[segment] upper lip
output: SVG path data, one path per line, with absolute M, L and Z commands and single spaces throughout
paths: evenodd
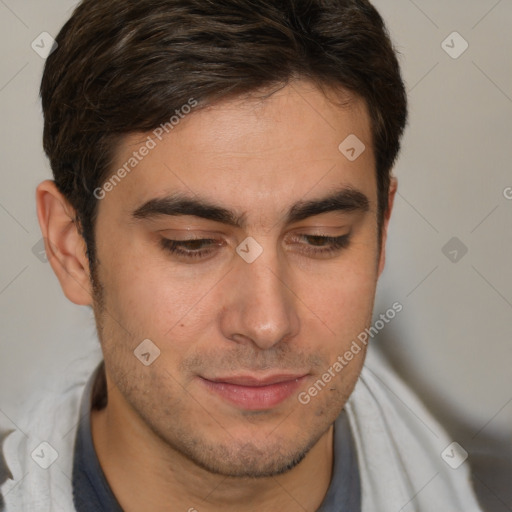
M 280 374 L 268 375 L 264 377 L 251 375 L 241 375 L 221 377 L 210 378 L 204 379 L 217 383 L 223 383 L 242 386 L 259 387 L 282 383 L 296 380 L 305 376 L 305 373 L 300 373 L 298 374 Z

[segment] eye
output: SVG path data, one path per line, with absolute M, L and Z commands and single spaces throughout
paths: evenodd
M 348 246 L 350 235 L 348 234 L 337 237 L 333 237 L 321 235 L 294 234 L 292 238 L 295 242 L 291 245 L 298 245 L 300 252 L 313 257 L 328 257 L 340 252 Z M 163 249 L 172 254 L 185 259 L 192 260 L 196 260 L 205 259 L 214 253 L 218 248 L 224 244 L 222 240 L 212 239 L 193 238 L 185 240 L 175 240 L 166 238 L 162 238 L 160 243 Z
M 222 245 L 222 241 L 211 239 L 202 239 L 174 240 L 165 238 L 161 238 L 161 246 L 167 251 L 173 254 L 190 259 L 197 259 L 204 258 L 209 255 L 215 250 L 215 246 L 219 246 Z
M 303 244 L 299 242 L 295 245 L 303 246 L 300 250 L 308 255 L 315 257 L 315 256 L 326 257 L 333 255 L 340 252 L 349 246 L 350 239 L 350 235 L 346 234 L 338 237 L 333 237 L 321 235 L 315 235 L 299 234 L 293 236 L 295 240 L 305 240 L 308 244 Z

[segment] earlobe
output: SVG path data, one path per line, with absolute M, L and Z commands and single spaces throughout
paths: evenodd
M 92 305 L 92 292 L 90 278 L 89 264 L 84 240 L 79 231 L 74 209 L 60 192 L 53 181 L 47 179 L 37 187 L 36 193 L 37 213 L 40 226 L 45 243 L 47 257 L 60 283 L 64 293 L 69 300 L 76 304 L 83 305 Z
M 381 246 L 378 269 L 378 276 L 380 277 L 384 268 L 385 264 L 386 248 L 387 234 L 389 222 L 393 207 L 395 197 L 398 186 L 398 182 L 397 177 L 391 176 L 389 189 L 388 196 L 388 207 L 385 213 L 383 221 L 382 232 L 382 239 Z

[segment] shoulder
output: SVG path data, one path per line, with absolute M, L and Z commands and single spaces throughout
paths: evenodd
M 74 362 L 62 376 L 54 382 L 49 390 L 35 394 L 11 428 L 15 430 L 5 440 L 3 447 L 5 462 L 13 477 L 5 482 L 1 489 L 6 505 L 6 511 L 27 512 L 36 510 L 40 512 L 56 512 L 73 510 L 71 481 L 72 475 L 73 449 L 79 418 L 80 401 L 87 381 L 101 360 L 101 354 L 99 350 Z
M 454 442 L 413 392 L 388 364 L 382 355 L 374 348 L 370 348 L 361 376 L 346 406 L 357 449 L 360 468 L 363 499 L 363 511 L 374 511 L 385 512 L 396 510 L 417 510 L 423 512 L 451 509 L 472 512 L 481 512 L 471 484 L 468 460 L 462 462 L 455 468 L 449 465 L 442 456 Z

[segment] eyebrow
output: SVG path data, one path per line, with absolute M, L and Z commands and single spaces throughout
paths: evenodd
M 149 200 L 132 212 L 132 218 L 137 219 L 151 219 L 163 216 L 179 216 L 184 215 L 202 218 L 235 227 L 242 228 L 246 227 L 246 213 L 240 214 L 234 211 L 213 203 L 205 199 L 189 196 L 181 192 L 177 192 L 171 195 L 161 198 L 156 198 Z M 288 211 L 285 218 L 285 224 L 291 224 L 319 214 L 336 211 L 347 212 L 368 212 L 370 203 L 366 195 L 359 191 L 345 186 L 322 198 L 305 201 L 300 201 L 294 204 Z

